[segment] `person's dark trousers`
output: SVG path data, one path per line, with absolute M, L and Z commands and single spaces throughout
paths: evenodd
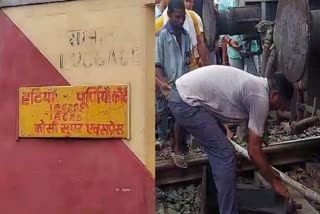
M 223 48 L 219 47 L 217 52 L 216 53 L 216 59 L 217 65 L 222 65 L 222 49 Z
M 185 128 L 185 130 L 199 140 L 208 158 L 212 171 L 213 176 L 218 192 L 218 197 L 220 214 L 236 214 L 238 213 L 236 205 L 236 156 L 234 147 L 225 135 L 219 126 L 216 119 L 205 108 L 200 106 L 194 107 L 187 104 L 182 100 L 179 94 L 176 90 L 171 90 L 168 101 L 168 105 L 178 124 Z

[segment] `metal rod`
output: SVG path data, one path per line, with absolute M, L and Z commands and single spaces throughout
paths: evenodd
M 266 75 L 263 77 L 269 78 L 273 71 L 274 71 L 274 67 L 277 56 L 276 48 L 274 47 L 271 52 L 268 58 L 266 66 L 264 75 Z
M 314 97 L 313 104 L 313 109 L 312 116 L 315 116 L 317 112 L 317 97 Z
M 312 126 L 319 122 L 319 117 L 317 116 L 312 116 L 308 118 L 306 118 L 297 122 L 294 122 L 294 120 L 291 124 L 292 134 L 295 134 L 300 133 L 305 130 L 311 126 Z
M 266 43 L 263 46 L 262 59 L 262 63 L 261 67 L 262 65 L 261 71 L 262 69 L 261 76 L 265 76 L 265 71 L 267 63 L 268 58 L 270 54 L 270 45 Z
M 310 53 L 320 55 L 320 39 L 319 41 L 320 34 L 320 30 L 319 25 L 320 27 L 320 10 L 312 10 L 310 11 L 311 15 L 311 24 L 312 22 L 311 29 L 311 50 L 312 52 Z
M 302 194 L 308 199 L 312 200 L 318 203 L 320 203 L 320 195 L 316 192 L 310 189 L 298 182 L 288 176 L 280 171 L 273 167 L 272 168 L 280 174 L 280 177 L 283 182 L 297 191 Z M 243 156 L 249 160 L 251 160 L 247 150 L 239 145 L 233 141 L 229 139 L 230 141 L 233 145 L 238 153 Z
M 297 106 L 298 92 L 298 88 L 297 84 L 294 84 L 294 92 L 293 96 L 291 100 L 290 111 L 291 113 L 289 122 L 292 123 L 292 122 L 297 120 Z
M 302 88 L 298 87 L 297 102 L 296 106 L 297 112 L 297 120 L 296 120 L 297 122 L 303 119 L 304 119 L 304 110 L 303 106 L 304 102 L 304 92 Z M 316 115 L 311 115 L 314 116 Z

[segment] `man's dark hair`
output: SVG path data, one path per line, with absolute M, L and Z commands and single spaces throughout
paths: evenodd
M 289 81 L 287 79 L 283 74 L 279 72 L 276 72 L 272 74 L 270 80 L 272 85 L 271 88 L 278 91 L 281 98 L 286 100 L 287 101 L 291 100 L 293 96 L 294 91 L 293 84 Z
M 183 9 L 183 10 L 185 9 L 184 0 L 171 0 L 168 5 L 168 11 L 169 13 L 173 13 L 175 9 Z

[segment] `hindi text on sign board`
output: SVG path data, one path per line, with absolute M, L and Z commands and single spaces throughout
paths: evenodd
M 82 86 L 58 87 L 30 87 L 20 88 L 19 93 L 19 137 L 87 137 L 110 138 L 128 138 L 129 131 L 128 130 L 129 118 L 128 114 L 129 96 L 129 89 L 128 85 L 111 85 L 107 86 L 90 86 L 86 87 Z

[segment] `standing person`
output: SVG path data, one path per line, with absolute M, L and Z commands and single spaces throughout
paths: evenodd
M 163 12 L 166 8 L 168 4 L 168 0 L 161 0 L 159 1 L 160 0 L 156 1 L 155 12 L 155 17 L 156 19 L 160 17 L 161 16 Z
M 200 17 L 201 21 L 202 29 L 204 28 L 203 25 L 203 13 L 204 1 L 202 0 L 185 0 L 185 4 L 188 5 L 188 10 L 193 10 Z M 216 50 L 215 46 L 210 44 L 210 42 L 206 41 L 204 34 L 204 31 L 202 31 L 203 35 L 202 37 L 207 49 L 208 53 L 209 61 L 210 59 L 210 64 L 217 64 L 216 54 Z
M 198 22 L 199 30 L 200 32 L 200 36 L 203 42 L 204 42 L 204 37 L 203 32 L 204 34 L 203 23 L 201 18 L 196 12 L 192 13 L 194 14 Z M 185 8 L 190 11 L 193 11 L 194 1 L 195 0 L 184 0 Z
M 233 67 L 243 70 L 244 68 L 243 62 L 239 52 L 239 48 L 238 44 L 241 40 L 241 37 L 238 35 L 231 36 L 227 35 L 223 35 L 225 36 L 222 36 L 222 43 L 227 44 L 222 48 L 223 54 L 223 64 L 225 65 L 229 65 Z M 230 8 L 236 7 L 238 5 L 237 4 L 236 0 L 220 0 L 218 6 L 218 10 L 227 10 Z
M 193 11 L 186 10 L 185 12 L 186 16 L 183 25 L 184 30 L 187 32 L 190 38 L 190 47 L 191 51 L 190 53 L 189 60 L 188 71 L 191 71 L 199 67 L 199 59 L 201 59 L 201 66 L 204 66 L 210 64 L 207 51 L 203 40 L 201 37 L 201 27 L 199 22 L 197 18 L 197 14 Z M 162 144 L 166 141 L 164 136 L 167 136 L 167 132 L 164 131 L 168 129 L 168 118 L 170 113 L 166 106 L 165 101 L 160 101 L 165 98 L 159 98 L 159 95 L 155 95 L 158 96 L 156 103 L 156 112 L 159 114 L 160 111 L 161 122 L 157 130 L 159 138 L 156 142 L 158 144 Z M 184 135 L 186 134 L 182 132 L 182 137 L 175 140 L 171 140 L 172 154 L 174 161 L 178 167 L 187 167 L 187 164 L 184 162 L 182 154 L 186 144 Z M 155 27 L 156 32 L 163 28 L 169 20 L 168 8 L 166 8 L 160 17 L 156 20 Z M 173 133 L 171 132 L 171 137 L 178 137 Z M 170 3 L 170 0 L 167 0 L 167 3 Z M 183 139 L 181 141 L 178 139 Z
M 197 14 L 194 11 L 186 10 L 186 18 L 183 27 L 189 34 L 190 38 L 191 41 L 190 46 L 192 50 L 190 58 L 190 62 L 189 69 L 192 70 L 198 68 L 198 63 L 199 59 L 201 59 L 202 65 L 205 66 L 210 64 L 210 62 L 207 51 L 206 47 L 203 40 L 201 38 L 200 24 L 197 18 Z M 158 31 L 168 22 L 169 18 L 167 13 L 167 9 L 165 9 L 162 15 L 156 20 L 155 27 L 156 32 Z
M 171 0 L 168 6 L 168 14 L 169 20 L 165 25 L 156 35 L 156 48 L 155 55 L 156 81 L 157 111 L 161 111 L 161 116 L 164 121 L 168 118 L 167 114 L 163 114 L 167 109 L 166 92 L 175 87 L 175 81 L 184 74 L 188 72 L 188 66 L 190 62 L 190 57 L 191 53 L 190 46 L 191 41 L 188 32 L 183 27 L 186 16 L 186 12 L 183 0 Z M 176 165 L 183 168 L 187 167 L 182 154 L 182 149 L 181 147 L 186 139 L 184 129 L 175 123 L 173 133 L 173 143 L 175 146 L 173 154 L 172 152 L 172 157 Z M 159 109 L 160 106 L 163 109 Z
M 240 55 L 240 47 L 246 43 L 244 35 L 235 35 L 231 36 L 227 35 L 223 35 L 222 39 L 224 43 L 222 47 L 223 63 L 225 65 L 229 65 L 248 72 L 257 76 L 259 75 L 259 56 L 251 56 L 245 57 Z M 218 4 L 218 10 L 229 10 L 229 8 L 237 7 L 237 0 L 220 0 Z M 250 44 L 250 52 L 259 52 L 259 47 L 257 41 L 252 41 Z
M 194 6 L 195 1 L 196 1 L 197 4 L 201 4 L 203 2 L 199 0 L 188 0 L 184 0 L 186 9 L 190 11 L 194 11 L 196 13 L 194 13 L 197 19 L 199 26 L 201 42 L 205 44 L 204 34 L 204 30 L 203 23 L 201 16 L 195 11 L 194 10 Z M 213 51 L 211 51 L 209 52 L 206 47 L 206 51 L 208 52 L 208 57 L 211 65 L 212 64 L 216 64 L 215 52 Z M 202 62 L 203 61 L 199 60 L 199 66 L 202 67 Z
M 168 119 L 169 113 L 166 107 L 166 105 L 162 104 L 165 102 L 157 102 L 160 98 L 159 99 L 156 93 L 156 107 L 155 105 L 156 111 L 156 122 L 157 120 L 156 127 L 156 146 L 160 146 L 160 147 L 167 141 L 167 137 L 168 133 L 167 134 L 168 128 Z M 155 19 L 159 18 L 167 7 L 169 0 L 156 0 L 155 3 Z
M 261 174 L 272 186 L 277 193 L 287 198 L 291 197 L 285 185 L 281 181 L 278 175 L 267 162 L 262 150 L 261 142 L 264 130 L 264 125 L 270 110 L 275 110 L 280 108 L 293 97 L 293 85 L 280 73 L 274 73 L 269 80 L 265 78 L 255 76 L 233 67 L 218 65 L 214 65 L 200 68 L 192 72 L 187 73 L 176 81 L 176 90 L 170 90 L 168 105 L 178 124 L 182 126 L 191 134 L 196 138 L 200 140 L 201 144 L 205 151 L 212 169 L 213 176 L 218 192 L 218 198 L 220 214 L 238 214 L 236 206 L 236 156 L 234 147 L 222 131 L 221 128 L 221 123 L 227 122 L 236 123 L 244 121 L 248 122 L 249 133 L 248 140 L 248 151 L 251 159 Z

